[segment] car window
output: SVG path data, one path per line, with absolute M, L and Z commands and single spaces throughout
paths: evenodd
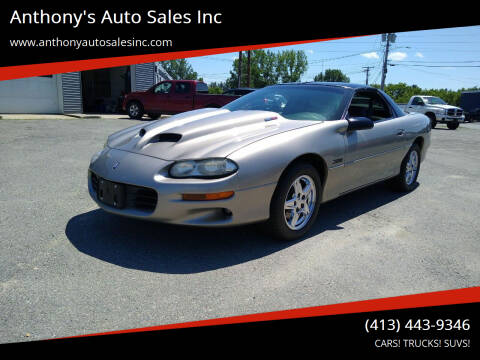
M 371 91 L 357 91 L 353 97 L 349 108 L 348 113 L 350 117 L 367 117 L 375 121 L 392 118 L 392 114 L 389 107 L 385 101 L 378 93 Z
M 161 83 L 154 88 L 154 93 L 157 94 L 164 94 L 169 93 L 172 86 L 172 83 L 170 82 L 165 82 Z
M 424 105 L 424 103 L 421 98 L 417 97 L 415 97 L 412 102 L 412 105 Z
M 196 87 L 196 91 L 199 93 L 208 93 L 208 88 L 207 84 L 199 82 L 198 82 Z
M 175 85 L 175 92 L 179 94 L 185 94 L 190 92 L 190 83 L 184 82 L 177 82 Z

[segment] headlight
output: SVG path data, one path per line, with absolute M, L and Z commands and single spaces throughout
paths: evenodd
M 218 178 L 225 177 L 234 173 L 238 170 L 238 166 L 231 160 L 223 158 L 208 158 L 210 159 L 196 160 L 185 160 L 176 162 L 170 167 L 169 172 L 170 176 L 177 178 Z

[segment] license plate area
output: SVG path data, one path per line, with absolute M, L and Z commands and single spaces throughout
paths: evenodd
M 106 180 L 102 178 L 99 178 L 98 185 L 98 189 L 97 196 L 100 201 L 105 204 L 113 207 L 121 209 L 125 207 L 125 200 L 126 196 L 125 191 L 125 185 L 116 183 Z

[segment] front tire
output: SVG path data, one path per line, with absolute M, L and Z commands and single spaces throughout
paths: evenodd
M 127 112 L 130 118 L 133 119 L 140 119 L 142 118 L 144 113 L 143 106 L 137 101 L 133 101 L 127 104 Z
M 448 122 L 447 125 L 448 129 L 453 130 L 455 130 L 459 127 L 459 123 L 457 122 Z
M 285 174 L 281 178 L 273 195 L 270 207 L 270 218 L 267 224 L 269 232 L 279 240 L 290 241 L 300 238 L 310 230 L 316 218 L 321 200 L 322 186 L 322 181 L 317 171 L 311 164 L 305 163 L 298 163 L 289 168 Z
M 408 192 L 412 190 L 416 187 L 416 181 L 419 173 L 420 167 L 420 148 L 417 144 L 413 144 L 409 151 L 404 158 L 401 165 L 400 174 L 396 177 L 392 179 L 392 183 L 395 189 L 396 190 L 402 192 Z
M 430 119 L 431 128 L 434 129 L 436 127 L 437 123 L 436 118 L 434 114 L 428 113 L 427 115 Z

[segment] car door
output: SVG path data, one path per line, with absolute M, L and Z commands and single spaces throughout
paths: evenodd
M 171 94 L 169 101 L 169 106 L 170 110 L 174 113 L 188 111 L 193 109 L 193 101 L 192 88 L 194 88 L 194 84 L 192 82 L 182 81 L 177 81 Z
M 374 121 L 374 127 L 370 129 L 347 131 L 346 136 L 345 172 L 348 179 L 346 186 L 348 191 L 395 175 L 400 165 L 403 154 L 403 145 L 402 141 L 405 136 L 405 127 L 391 108 L 388 103 L 380 93 L 374 89 L 363 89 L 355 92 L 348 111 L 348 117 L 367 117 Z
M 149 111 L 163 113 L 170 113 L 170 95 L 173 89 L 173 83 L 170 81 L 164 81 L 154 86 L 152 90 L 147 97 L 144 102 L 145 111 Z

